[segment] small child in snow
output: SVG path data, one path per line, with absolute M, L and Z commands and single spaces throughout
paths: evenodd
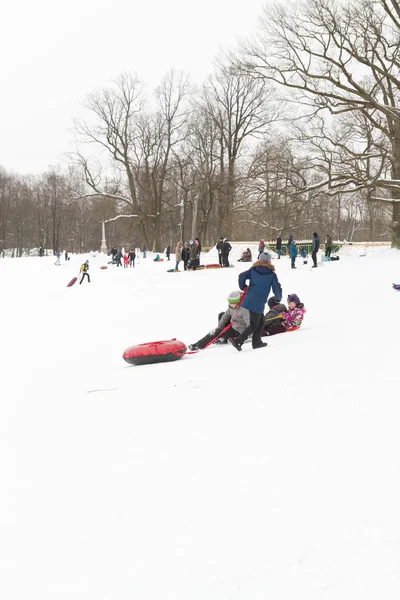
M 288 309 L 284 304 L 277 300 L 276 296 L 271 296 L 268 301 L 269 310 L 265 316 L 264 330 L 262 335 L 269 335 L 267 331 L 274 328 L 277 326 L 281 326 L 283 318 L 283 313 L 286 313 Z
M 217 328 L 211 331 L 197 342 L 194 344 L 189 345 L 189 350 L 194 351 L 201 350 L 221 333 L 221 332 L 230 322 L 231 326 L 227 330 L 222 333 L 216 342 L 223 343 L 227 343 L 228 339 L 235 337 L 247 329 L 250 323 L 250 311 L 240 305 L 242 294 L 238 291 L 233 291 L 228 297 L 228 309 L 220 316 Z
M 301 326 L 306 310 L 303 303 L 301 303 L 299 297 L 295 294 L 289 294 L 287 298 L 288 308 L 287 312 L 282 312 L 282 320 L 281 324 L 274 325 L 264 330 L 264 335 L 273 335 L 279 333 L 285 332 L 292 328 Z
M 87 277 L 89 284 L 90 282 L 90 277 L 88 272 L 89 268 L 89 260 L 86 260 L 85 263 L 82 264 L 80 268 L 80 273 L 81 271 L 82 275 L 81 279 L 79 283 L 82 284 L 84 278 Z
M 128 268 L 129 264 L 129 258 L 128 254 L 124 254 L 123 258 L 124 264 L 124 268 Z

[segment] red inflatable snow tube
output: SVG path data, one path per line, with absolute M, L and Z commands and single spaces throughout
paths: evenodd
M 130 364 L 139 365 L 173 361 L 180 359 L 186 354 L 187 348 L 184 343 L 175 339 L 162 341 L 152 342 L 137 345 L 127 348 L 123 354 L 124 360 Z

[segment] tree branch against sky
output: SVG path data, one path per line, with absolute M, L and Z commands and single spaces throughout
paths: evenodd
M 400 20 L 397 3 L 374 0 L 362 0 L 339 2 L 328 0 L 309 0 L 309 2 L 277 4 L 265 7 L 261 30 L 254 38 L 243 44 L 241 54 L 234 60 L 238 69 L 257 79 L 268 80 L 286 89 L 297 100 L 300 117 L 312 105 L 313 111 L 308 118 L 329 113 L 333 119 L 345 113 L 361 114 L 369 121 L 372 128 L 377 129 L 386 136 L 390 147 L 391 183 L 379 177 L 373 183 L 378 187 L 391 187 L 393 200 L 393 244 L 400 247 L 400 205 L 397 201 L 400 196 Z M 345 190 L 361 184 L 345 178 L 342 185 Z M 326 186 L 337 184 L 335 173 L 331 173 Z M 364 182 L 367 188 L 370 183 L 367 177 Z

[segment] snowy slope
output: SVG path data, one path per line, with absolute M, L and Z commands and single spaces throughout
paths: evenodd
M 216 325 L 217 313 L 225 308 L 227 294 L 237 288 L 237 274 L 250 266 L 239 263 L 232 269 L 167 274 L 170 263 L 153 263 L 150 255 L 133 269 L 99 268 L 106 257 L 90 258 L 92 283 L 65 287 L 86 257 L 76 257 L 56 268 L 53 258 L 0 259 L 2 334 L 0 349 L 1 378 L 0 427 L 0 600 L 209 600 L 396 599 L 400 596 L 400 506 L 399 378 L 398 357 L 400 294 L 391 289 L 392 281 L 400 282 L 400 252 L 384 250 L 364 257 L 348 257 L 312 270 L 309 263 L 292 272 L 287 258 L 274 262 L 285 295 L 296 292 L 308 308 L 302 330 L 269 338 L 267 348 L 253 351 L 249 343 L 240 354 L 230 346 L 216 347 L 172 363 L 134 367 L 121 360 L 124 349 L 132 344 L 175 337 L 190 344 Z

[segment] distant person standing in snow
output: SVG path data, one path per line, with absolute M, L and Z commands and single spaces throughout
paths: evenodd
M 328 233 L 326 237 L 325 248 L 325 255 L 326 257 L 330 257 L 331 255 L 333 243 L 332 240 L 332 238 Z
M 142 249 L 142 254 L 143 258 L 146 258 L 146 255 L 147 249 L 145 244 L 143 244 Z
M 221 252 L 222 254 L 222 266 L 225 267 L 229 267 L 229 254 L 232 249 L 231 245 L 230 244 L 227 239 L 228 238 L 224 238 Z
M 262 252 L 264 252 L 265 248 L 265 244 L 263 240 L 260 240 L 258 248 L 258 259 Z
M 276 250 L 278 255 L 278 259 L 280 259 L 281 255 L 282 240 L 281 235 L 279 235 L 276 241 Z
M 200 260 L 200 256 L 202 248 L 201 244 L 199 240 L 199 238 L 195 238 L 196 243 L 197 247 L 199 262 Z
M 219 240 L 216 245 L 216 248 L 218 252 L 218 255 L 219 263 L 221 267 L 223 266 L 222 257 L 222 251 L 223 241 L 223 237 L 220 237 Z
M 291 267 L 292 269 L 296 269 L 295 263 L 298 253 L 296 244 L 294 240 L 292 240 L 289 248 L 289 252 L 291 260 Z
M 135 263 L 136 253 L 134 249 L 131 249 L 129 252 L 129 261 L 130 267 L 135 267 Z
M 166 249 L 166 255 L 167 261 L 170 261 L 170 245 L 168 245 Z
M 287 242 L 287 254 L 289 257 L 290 253 L 290 245 L 291 245 L 293 240 L 293 236 L 291 235 L 289 235 Z
M 179 263 L 182 259 L 182 252 L 183 242 L 181 241 L 179 241 L 175 249 L 175 263 L 176 261 L 175 267 L 175 271 L 178 271 L 179 269 Z
M 189 269 L 191 269 L 195 270 L 199 265 L 199 261 L 198 254 L 197 245 L 195 240 L 190 240 L 190 260 L 188 266 Z
M 184 270 L 187 270 L 189 261 L 190 259 L 190 252 L 189 243 L 187 242 L 185 242 L 184 246 L 182 249 L 181 257 L 184 264 Z
M 81 279 L 79 283 L 82 284 L 84 278 L 87 277 L 89 284 L 90 282 L 90 277 L 88 272 L 89 268 L 89 260 L 86 260 L 85 263 L 82 264 L 80 268 L 80 273 L 81 271 L 82 275 Z
M 56 254 L 56 260 L 55 265 L 60 265 L 60 259 L 61 255 L 60 251 L 57 251 Z
M 116 254 L 114 259 L 117 265 L 117 267 L 122 266 L 122 262 L 123 256 L 122 252 L 119 249 Z
M 319 250 L 320 246 L 320 240 L 316 231 L 313 233 L 312 250 L 312 258 L 314 263 L 312 267 L 312 268 L 316 268 L 317 266 L 317 254 Z

